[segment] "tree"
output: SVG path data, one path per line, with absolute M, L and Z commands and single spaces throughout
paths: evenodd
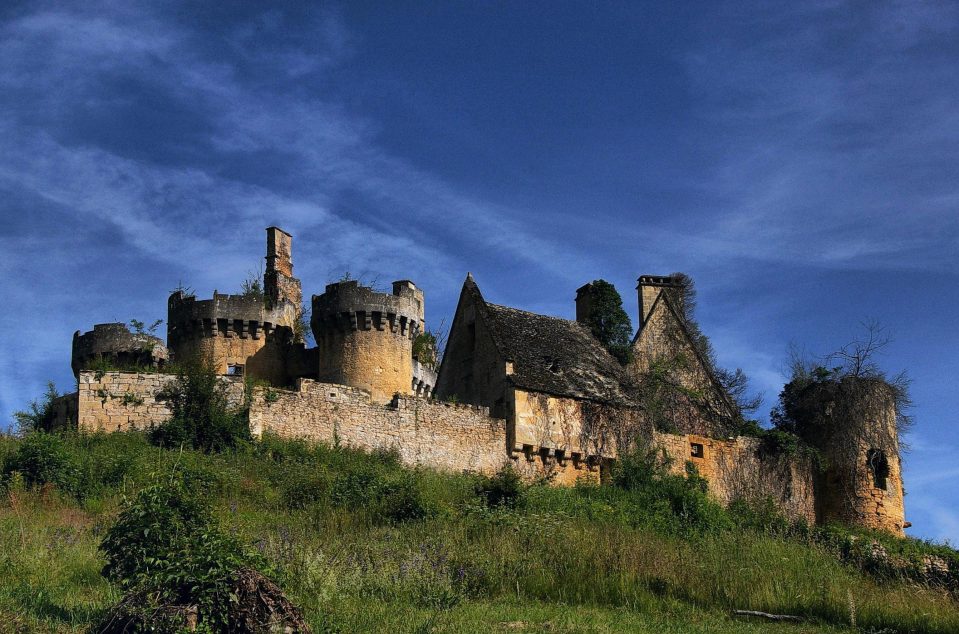
M 604 280 L 600 279 L 592 282 L 591 301 L 591 308 L 586 324 L 590 329 L 592 333 L 609 352 L 624 365 L 629 361 L 631 355 L 630 342 L 633 330 L 630 318 L 623 308 L 622 299 L 614 285 Z
M 684 273 L 678 272 L 670 275 L 676 287 L 668 289 L 673 306 L 677 311 L 700 357 L 705 361 L 716 380 L 730 398 L 736 409 L 736 415 L 742 417 L 756 411 L 762 403 L 762 395 L 749 393 L 749 379 L 742 369 L 729 370 L 720 366 L 710 340 L 702 331 L 694 316 L 696 305 L 696 290 L 692 278 Z

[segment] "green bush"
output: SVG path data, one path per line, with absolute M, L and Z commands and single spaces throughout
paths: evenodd
M 79 463 L 60 436 L 42 432 L 34 432 L 25 436 L 19 444 L 15 452 L 6 456 L 3 463 L 3 474 L 6 480 L 14 471 L 20 474 L 27 485 L 36 486 L 52 484 L 62 491 L 75 495 L 81 495 L 81 475 Z
M 168 401 L 171 409 L 171 418 L 151 432 L 151 440 L 156 444 L 169 447 L 186 446 L 208 452 L 234 448 L 241 442 L 250 440 L 248 418 L 245 410 L 231 406 L 228 399 L 226 383 L 217 375 L 216 369 L 210 361 L 192 360 L 179 366 L 176 379 L 159 397 Z
M 497 473 L 490 477 L 482 476 L 475 486 L 475 492 L 490 508 L 502 507 L 515 508 L 521 504 L 524 488 L 519 474 L 509 465 L 504 465 Z
M 54 420 L 54 403 L 61 395 L 57 390 L 55 385 L 52 381 L 47 383 L 47 389 L 42 397 L 31 402 L 28 410 L 16 411 L 13 415 L 18 427 L 21 432 L 40 431 L 51 431 Z
M 181 476 L 171 475 L 144 489 L 133 499 L 126 501 L 119 516 L 100 544 L 107 561 L 101 573 L 127 593 L 147 597 L 159 605 L 197 605 L 199 612 L 199 621 L 210 631 L 221 631 L 228 627 L 233 577 L 240 567 L 257 567 L 263 563 L 258 557 L 245 550 L 238 541 L 221 530 L 213 515 L 208 501 Z
M 724 508 L 709 497 L 707 482 L 700 476 L 692 463 L 687 461 L 685 477 L 668 471 L 669 464 L 664 457 L 653 450 L 639 448 L 620 457 L 613 469 L 612 479 L 615 486 L 631 492 L 638 502 L 629 506 L 638 516 L 634 515 L 634 521 L 653 526 L 664 532 L 710 532 L 732 527 L 732 519 Z

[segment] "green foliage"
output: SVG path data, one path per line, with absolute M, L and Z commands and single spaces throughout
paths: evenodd
M 521 505 L 525 488 L 518 473 L 511 465 L 506 464 L 492 476 L 481 476 L 474 488 L 476 495 L 480 497 L 488 507 L 493 508 L 503 507 L 510 508 L 515 508 Z
M 228 628 L 231 603 L 236 599 L 231 595 L 234 575 L 241 566 L 255 567 L 264 563 L 243 548 L 239 541 L 222 531 L 214 517 L 208 498 L 202 497 L 202 489 L 191 487 L 179 475 L 169 475 L 140 491 L 136 497 L 125 502 L 119 515 L 99 546 L 107 559 L 101 573 L 125 592 L 144 596 L 161 605 L 194 605 L 198 607 L 199 621 L 207 631 L 220 631 Z
M 254 300 L 263 303 L 266 299 L 262 281 L 262 269 L 258 270 L 253 270 L 249 271 L 246 278 L 242 281 L 241 286 L 240 295 L 248 299 Z
M 50 381 L 43 396 L 30 402 L 28 410 L 15 411 L 13 416 L 19 430 L 24 432 L 35 431 L 50 431 L 53 423 L 55 400 L 61 396 L 54 383 Z
M 623 364 L 629 363 L 631 354 L 630 344 L 633 331 L 631 322 L 628 315 L 623 308 L 622 299 L 614 285 L 604 280 L 600 279 L 592 281 L 591 302 L 589 318 L 586 324 L 590 329 L 592 333 L 613 356 Z
M 685 464 L 685 476 L 669 472 L 670 462 L 657 451 L 641 447 L 620 457 L 613 469 L 612 478 L 614 485 L 631 493 L 654 517 L 654 523 L 659 523 L 663 526 L 676 526 L 682 531 L 712 532 L 730 528 L 731 522 L 724 509 L 707 495 L 707 481 L 700 476 L 695 466 L 690 461 Z
M 156 444 L 169 447 L 184 445 L 206 451 L 221 450 L 234 447 L 240 442 L 250 440 L 249 427 L 245 410 L 231 406 L 228 400 L 227 385 L 218 375 L 211 362 L 203 360 L 190 360 L 181 365 L 175 380 L 158 398 L 168 401 L 171 409 L 171 418 L 151 431 L 151 439 Z
M 96 623 L 125 587 L 100 576 L 106 552 L 96 550 L 108 527 L 143 495 L 139 518 L 124 523 L 130 537 L 114 541 L 118 549 L 135 544 L 127 562 L 145 562 L 145 554 L 191 542 L 183 562 L 161 556 L 159 565 L 115 566 L 152 584 L 181 579 L 201 579 L 196 589 L 216 611 L 219 583 L 235 562 L 264 559 L 295 603 L 301 604 L 315 631 L 425 631 L 465 632 L 503 630 L 505 622 L 551 623 L 553 629 L 658 632 L 793 632 L 797 626 L 749 625 L 727 619 L 730 609 L 751 609 L 806 617 L 805 631 L 847 631 L 851 595 L 862 631 L 959 632 L 959 613 L 945 588 L 956 588 L 955 577 L 928 577 L 923 561 L 938 556 L 959 572 L 957 554 L 947 546 L 835 527 L 810 527 L 782 516 L 773 500 L 739 500 L 727 508 L 698 508 L 703 480 L 664 473 L 662 462 L 636 455 L 610 485 L 584 481 L 573 487 L 525 485 L 520 506 L 488 506 L 474 476 L 403 468 L 393 452 L 373 453 L 271 437 L 221 453 L 157 449 L 140 433 L 60 436 L 63 448 L 79 466 L 83 500 L 18 488 L 11 475 L 0 506 L 0 617 L 16 631 L 79 631 Z M 406 488 L 429 512 L 417 521 L 393 520 L 380 511 L 384 490 Z M 24 439 L 0 436 L 0 461 L 18 453 Z M 402 504 L 393 505 L 395 517 L 409 517 Z M 251 560 L 242 544 L 255 544 L 257 557 Z
M 25 436 L 14 453 L 7 455 L 3 462 L 3 474 L 5 479 L 10 477 L 14 472 L 18 473 L 26 484 L 32 486 L 53 485 L 64 492 L 78 495 L 81 491 L 81 476 L 79 462 L 71 452 L 62 438 L 56 435 L 42 432 L 33 432 Z
M 423 331 L 414 338 L 412 350 L 412 356 L 428 368 L 435 369 L 437 365 L 438 355 L 437 337 L 432 331 Z

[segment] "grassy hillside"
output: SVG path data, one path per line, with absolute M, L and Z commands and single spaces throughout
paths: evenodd
M 915 581 L 919 565 L 891 567 L 864 554 L 874 550 L 871 536 L 854 537 L 841 529 L 821 530 L 788 523 L 767 508 L 721 509 L 707 500 L 695 482 L 647 478 L 640 463 L 612 485 L 560 489 L 543 485 L 517 488 L 509 478 L 490 479 L 401 468 L 395 457 L 272 439 L 213 454 L 157 449 L 138 433 L 95 436 L 37 436 L 30 440 L 0 437 L 0 461 L 4 466 L 0 521 L 0 631 L 79 632 L 92 625 L 121 594 L 99 574 L 105 560 L 98 547 L 126 497 L 173 471 L 212 500 L 221 525 L 266 558 L 272 574 L 318 632 L 959 632 L 959 608 L 944 585 Z M 900 564 L 934 554 L 956 563 L 955 553 L 946 547 L 882 537 L 884 550 Z M 804 616 L 805 623 L 777 625 L 731 618 L 734 608 Z

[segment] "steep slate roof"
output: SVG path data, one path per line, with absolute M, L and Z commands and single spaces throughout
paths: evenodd
M 510 378 L 516 387 L 560 396 L 628 404 L 632 402 L 625 387 L 628 383 L 625 370 L 596 339 L 587 328 L 577 322 L 533 313 L 485 302 L 480 294 L 479 305 L 495 344 L 503 357 L 513 362 L 513 373 Z

